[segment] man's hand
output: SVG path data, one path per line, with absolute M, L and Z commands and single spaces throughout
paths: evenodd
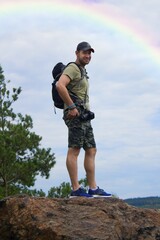
M 74 109 L 70 109 L 68 112 L 68 116 L 67 114 L 68 119 L 71 119 L 76 117 L 79 116 L 79 110 L 78 112 L 77 108 L 72 108 Z

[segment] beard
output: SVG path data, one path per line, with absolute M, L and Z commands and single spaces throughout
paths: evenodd
M 89 64 L 90 60 L 91 59 L 85 58 L 79 58 L 79 62 L 81 66 L 85 66 L 85 65 Z

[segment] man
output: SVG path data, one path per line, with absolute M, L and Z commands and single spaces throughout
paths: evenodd
M 95 50 L 86 42 L 82 42 L 78 44 L 76 51 L 76 59 L 75 63 L 72 63 L 67 66 L 64 71 L 56 85 L 58 91 L 65 104 L 64 111 L 64 116 L 63 118 L 68 128 L 68 150 L 66 162 L 67 167 L 71 181 L 72 187 L 71 197 L 81 196 L 88 197 L 94 197 L 98 196 L 107 197 L 112 195 L 108 193 L 101 189 L 97 186 L 95 178 L 95 165 L 96 145 L 94 137 L 93 130 L 91 125 L 91 121 L 94 117 L 93 113 L 89 111 L 89 102 L 88 89 L 89 85 L 88 78 L 85 68 L 85 65 L 89 64 L 91 58 L 91 54 Z M 83 148 L 85 152 L 84 162 L 84 166 L 89 187 L 88 193 L 79 185 L 78 178 L 78 165 L 77 161 L 79 153 L 81 148 Z

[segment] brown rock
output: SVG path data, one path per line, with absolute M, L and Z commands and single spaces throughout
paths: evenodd
M 39 198 L 26 196 L 16 196 L 4 199 L 0 201 L 0 240 L 62 240 L 60 239 L 69 240 L 115 240 L 160 240 L 160 210 L 152 210 L 136 208 L 128 205 L 121 200 L 113 198 L 102 199 L 73 198 L 75 199 L 59 199 Z

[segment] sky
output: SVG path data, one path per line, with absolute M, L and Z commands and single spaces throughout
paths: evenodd
M 33 131 L 42 137 L 41 147 L 51 148 L 56 158 L 56 166 L 51 170 L 49 179 L 38 177 L 34 188 L 41 189 L 47 193 L 50 188 L 70 181 L 66 167 L 67 139 L 67 129 L 62 119 L 62 110 L 57 109 L 55 114 L 51 96 L 52 70 L 57 61 L 66 64 L 71 61 L 75 61 L 75 52 L 77 44 L 82 41 L 88 41 L 95 50 L 90 63 L 86 68 L 89 76 L 90 88 L 90 106 L 96 117 L 92 122 L 97 145 L 96 166 L 96 180 L 98 186 L 122 199 L 138 197 L 160 196 L 160 113 L 160 17 L 159 13 L 160 5 L 160 0 L 136 0 L 132 1 L 124 0 L 57 0 L 42 0 L 38 1 L 26 0 L 0 0 L 0 63 L 3 69 L 6 80 L 11 79 L 10 87 L 21 87 L 22 91 L 17 102 L 13 106 L 15 111 L 32 116 L 34 126 Z M 79 179 L 85 178 L 85 173 L 83 165 L 84 152 L 82 148 L 78 161 L 79 170 Z

